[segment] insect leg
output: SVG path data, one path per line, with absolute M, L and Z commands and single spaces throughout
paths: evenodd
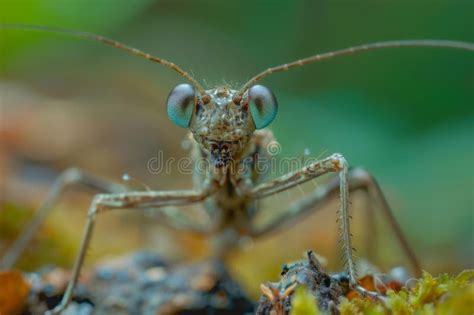
M 339 193 L 341 200 L 341 208 L 339 213 L 341 225 L 341 235 L 344 246 L 344 253 L 351 284 L 354 288 L 358 289 L 358 287 L 352 255 L 352 242 L 350 232 L 348 209 L 348 193 L 355 190 L 362 189 L 377 203 L 384 214 L 394 232 L 404 251 L 416 272 L 419 273 L 420 269 L 417 259 L 403 235 L 378 184 L 372 176 L 364 170 L 360 169 L 356 169 L 348 171 L 347 163 L 342 156 L 336 154 L 328 158 L 312 164 L 298 172 L 288 174 L 269 183 L 266 183 L 256 187 L 254 191 L 256 198 L 263 198 L 281 191 L 295 186 L 306 181 L 329 172 L 339 172 L 339 180 L 335 179 L 322 186 L 318 187 L 308 196 L 292 204 L 286 212 L 282 215 L 266 225 L 254 231 L 254 236 L 260 236 L 271 232 L 296 217 L 313 209 L 320 209 L 322 205 L 332 197 Z M 333 160 L 333 167 L 327 162 Z M 370 292 L 362 292 L 365 294 L 370 294 Z
M 349 188 L 347 179 L 348 169 L 348 163 L 342 155 L 338 154 L 334 154 L 327 158 L 313 163 L 295 172 L 291 172 L 281 177 L 267 183 L 256 186 L 252 191 L 253 197 L 258 199 L 266 197 L 291 188 L 315 178 L 331 172 L 335 172 L 339 173 L 339 188 L 341 205 L 339 211 L 339 217 L 341 233 L 341 239 L 343 246 L 343 254 L 345 258 L 347 270 L 351 284 L 357 286 L 357 280 L 355 266 L 353 258 L 353 253 L 352 240 L 350 230 L 350 223 L 348 209 Z
M 187 191 L 155 191 L 133 192 L 114 194 L 104 194 L 96 195 L 91 204 L 88 213 L 88 217 L 83 236 L 79 252 L 74 265 L 71 278 L 65 293 L 59 305 L 54 309 L 46 313 L 49 314 L 59 314 L 65 310 L 72 298 L 73 291 L 78 279 L 93 232 L 96 218 L 98 214 L 107 210 L 121 209 L 134 210 L 143 210 L 168 206 L 172 205 L 176 206 L 192 204 L 204 200 L 211 192 L 211 190 L 199 191 L 185 190 Z
M 392 211 L 380 187 L 375 179 L 365 170 L 361 168 L 349 169 L 348 176 L 349 190 L 351 193 L 360 190 L 366 193 L 368 198 L 370 199 L 368 212 L 369 218 L 369 229 L 374 230 L 373 205 L 378 206 L 392 229 L 402 249 L 409 260 L 412 267 L 417 275 L 421 275 L 421 268 L 417 258 L 410 246 L 394 216 Z M 312 211 L 317 211 L 323 209 L 325 204 L 334 198 L 339 191 L 339 182 L 336 177 L 328 182 L 319 186 L 309 195 L 294 203 L 281 215 L 265 225 L 254 230 L 254 236 L 257 237 L 269 234 L 281 228 L 299 218 L 299 217 Z M 369 237 L 369 245 L 373 243 Z
M 126 191 L 126 187 L 122 185 L 94 176 L 88 174 L 77 168 L 69 168 L 61 173 L 54 182 L 52 187 L 49 192 L 47 198 L 36 212 L 31 220 L 19 236 L 7 250 L 6 253 L 0 262 L 0 269 L 9 269 L 13 267 L 31 240 L 49 215 L 66 187 L 75 184 L 82 185 L 100 192 L 109 193 L 117 193 Z

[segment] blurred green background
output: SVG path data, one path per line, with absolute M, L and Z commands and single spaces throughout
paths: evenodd
M 282 146 L 284 156 L 302 156 L 306 147 L 315 155 L 339 152 L 346 156 L 351 165 L 365 167 L 373 173 L 386 193 L 398 219 L 426 269 L 432 272 L 454 272 L 473 266 L 474 152 L 474 55 L 461 51 L 428 48 L 379 51 L 336 59 L 275 75 L 263 81 L 279 98 L 280 113 L 271 127 Z M 169 70 L 96 43 L 54 34 L 0 29 L 0 195 L 2 206 L 0 223 L 4 221 L 0 251 L 11 241 L 28 212 L 39 205 L 54 177 L 71 164 L 119 181 L 125 171 L 155 189 L 191 188 L 191 177 L 182 175 L 152 175 L 147 172 L 146 163 L 162 149 L 167 157 L 181 157 L 188 153 L 180 147 L 185 131 L 173 126 L 167 119 L 164 103 L 169 89 L 184 80 Z M 373 41 L 400 39 L 433 38 L 474 41 L 474 2 L 445 0 L 425 1 L 235 1 L 109 0 L 81 1 L 0 0 L 0 22 L 5 23 L 22 23 L 61 27 L 102 34 L 177 63 L 209 87 L 225 83 L 238 87 L 253 75 L 265 68 L 313 54 Z M 328 258 L 333 269 L 339 269 L 338 248 L 333 240 L 336 229 L 332 206 L 330 211 L 312 216 L 297 228 L 255 244 L 254 248 L 233 258 L 233 270 L 253 293 L 259 281 L 276 279 L 280 263 L 299 258 L 304 250 L 312 248 Z M 192 250 L 184 252 L 173 242 L 176 237 L 140 216 L 123 213 L 101 217 L 90 260 L 140 247 L 150 247 L 176 257 L 195 258 L 205 252 L 195 239 L 184 237 L 181 241 Z M 53 216 L 21 266 L 32 269 L 45 262 L 57 262 L 69 266 L 74 255 L 90 194 L 69 192 Z M 373 261 L 385 270 L 396 264 L 406 264 L 384 222 L 378 219 L 378 258 Z M 366 232 L 366 222 L 362 211 L 354 214 L 357 226 L 355 234 Z M 41 260 L 38 255 L 46 247 L 49 256 Z M 357 245 L 363 248 L 363 239 Z

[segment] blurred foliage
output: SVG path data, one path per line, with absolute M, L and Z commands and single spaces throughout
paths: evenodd
M 75 256 L 78 245 L 75 240 L 68 231 L 56 223 L 49 221 L 42 229 L 40 233 L 33 239 L 27 250 L 22 256 L 16 267 L 25 270 L 32 271 L 36 269 L 40 266 L 45 266 L 54 264 L 66 265 L 71 264 Z M 2 214 L 0 217 L 0 244 L 11 244 L 20 234 L 33 213 L 32 209 L 19 208 L 11 203 L 1 204 Z
M 375 52 L 332 60 L 270 77 L 262 83 L 270 87 L 279 98 L 280 112 L 272 128 L 283 147 L 283 156 L 301 156 L 307 147 L 314 155 L 342 152 L 351 164 L 366 167 L 379 180 L 398 218 L 426 268 L 431 271 L 457 272 L 473 265 L 474 168 L 468 167 L 474 160 L 474 88 L 474 59 L 470 53 L 440 49 L 401 49 Z M 191 183 L 190 177 L 178 174 L 151 175 L 145 168 L 147 160 L 163 149 L 166 158 L 185 156 L 180 142 L 186 132 L 175 127 L 167 120 L 164 102 L 171 86 L 184 81 L 172 71 L 98 44 L 54 34 L 8 30 L 0 30 L 0 172 L 0 198 L 9 200 L 10 207 L 2 206 L 0 218 L 17 229 L 24 218 L 5 218 L 9 207 L 31 209 L 39 204 L 53 178 L 61 170 L 72 164 L 117 180 L 123 172 L 129 172 L 154 189 L 189 188 Z M 0 22 L 33 24 L 62 27 L 103 34 L 177 63 L 210 86 L 226 82 L 238 86 L 261 69 L 316 53 L 378 40 L 433 38 L 474 41 L 474 2 L 469 0 L 361 1 L 254 1 L 114 0 L 0 0 Z M 253 287 L 270 276 L 248 270 L 258 261 L 275 278 L 280 264 L 310 248 L 322 249 L 324 256 L 332 257 L 328 251 L 338 252 L 325 231 L 325 227 L 337 229 L 332 217 L 317 214 L 306 221 L 304 228 L 285 232 L 283 237 L 256 243 L 253 250 L 236 257 L 235 271 Z M 147 241 L 148 246 L 189 258 L 198 256 L 192 250 L 179 254 L 181 247 L 170 244 L 177 239 L 144 219 L 117 218 L 118 224 L 101 225 L 94 242 L 101 242 L 94 255 L 110 254 L 106 246 L 128 250 Z M 54 222 L 65 235 L 81 230 L 87 202 L 69 202 L 70 212 Z M 404 263 L 380 219 L 378 249 L 385 264 Z M 61 248 L 57 257 L 35 260 L 38 265 L 46 261 L 69 264 L 71 255 L 59 244 L 49 244 Z M 110 235 L 120 235 L 127 242 L 109 242 Z M 155 232 L 140 238 L 130 230 Z M 289 240 L 298 245 L 281 248 Z M 79 231 L 71 235 L 76 245 Z M 114 221 L 113 214 L 103 221 Z
M 110 1 L 74 0 L 62 1 L 14 0 L 2 0 L 0 3 L 2 9 L 0 12 L 0 19 L 1 23 L 31 24 L 44 25 L 45 21 L 50 25 L 67 25 L 72 28 L 80 29 L 85 26 L 94 28 L 96 27 L 103 31 L 112 29 L 117 25 L 124 23 L 137 16 L 152 1 L 148 0 L 137 0 L 131 5 L 122 0 L 114 1 L 113 10 L 111 10 Z M 4 32 L 0 44 L 0 50 L 2 54 L 2 58 L 0 62 L 0 67 L 4 67 L 8 66 L 9 62 L 23 52 L 47 46 L 41 44 L 42 40 L 37 34 L 27 32 L 22 34 L 11 34 Z

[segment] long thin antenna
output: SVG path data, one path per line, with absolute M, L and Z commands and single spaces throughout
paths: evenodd
M 173 70 L 185 78 L 198 89 L 201 95 L 205 95 L 205 90 L 192 76 L 174 63 L 158 57 L 153 56 L 149 54 L 130 46 L 128 46 L 122 43 L 103 36 L 85 32 L 59 28 L 44 26 L 21 24 L 0 24 L 0 29 L 15 29 L 37 31 L 42 31 L 63 34 L 98 42 L 108 45 L 133 55 L 141 57 L 150 61 L 158 63 Z
M 356 53 L 374 50 L 389 48 L 412 47 L 427 47 L 448 48 L 474 51 L 474 44 L 466 42 L 445 40 L 436 40 L 423 39 L 419 40 L 408 40 L 392 41 L 378 42 L 354 46 L 334 51 L 314 55 L 309 57 L 273 67 L 266 69 L 250 79 L 239 91 L 238 95 L 242 96 L 251 86 L 271 74 L 286 71 L 292 68 L 300 67 L 311 63 L 329 59 L 335 57 L 354 54 Z

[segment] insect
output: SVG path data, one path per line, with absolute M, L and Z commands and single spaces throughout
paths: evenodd
M 358 284 L 353 253 L 349 209 L 349 193 L 356 190 L 363 190 L 379 205 L 416 273 L 420 273 L 421 268 L 412 249 L 403 235 L 377 182 L 367 171 L 359 168 L 351 169 L 343 155 L 335 154 L 273 180 L 265 182 L 255 166 L 268 155 L 267 147 L 273 140 L 272 134 L 267 128 L 276 117 L 278 109 L 277 98 L 269 88 L 259 84 L 265 78 L 272 74 L 285 71 L 332 58 L 373 50 L 406 47 L 439 47 L 474 51 L 474 44 L 444 40 L 411 40 L 376 42 L 315 55 L 267 69 L 256 75 L 236 90 L 225 85 L 207 90 L 187 72 L 174 63 L 152 55 L 103 36 L 87 33 L 40 26 L 20 25 L 0 25 L 2 29 L 16 28 L 61 33 L 102 43 L 159 64 L 174 71 L 188 81 L 173 88 L 167 99 L 167 111 L 169 119 L 179 127 L 188 128 L 193 140 L 193 157 L 195 161 L 205 161 L 210 166 L 203 171 L 196 171 L 194 175 L 196 184 L 194 190 L 162 191 L 128 191 L 123 185 L 103 180 L 75 168 L 66 170 L 56 180 L 46 200 L 22 234 L 7 252 L 1 263 L 1 268 L 11 268 L 47 216 L 64 188 L 78 182 L 101 192 L 93 198 L 88 211 L 88 217 L 78 255 L 73 268 L 71 278 L 61 303 L 48 314 L 60 314 L 67 306 L 71 299 L 93 234 L 96 217 L 103 212 L 119 209 L 159 210 L 165 207 L 176 207 L 176 211 L 163 211 L 167 223 L 215 238 L 214 256 L 220 257 L 236 245 L 241 237 L 260 237 L 278 228 L 290 219 L 317 208 L 335 195 L 339 196 L 340 204 L 338 215 L 349 286 L 363 295 L 378 298 L 378 293 L 368 291 Z M 285 213 L 273 219 L 265 225 L 257 227 L 253 222 L 257 212 L 256 202 L 294 187 L 328 173 L 339 175 L 306 196 L 290 205 Z M 179 207 L 203 202 L 203 209 L 211 219 L 204 226 L 179 215 Z

